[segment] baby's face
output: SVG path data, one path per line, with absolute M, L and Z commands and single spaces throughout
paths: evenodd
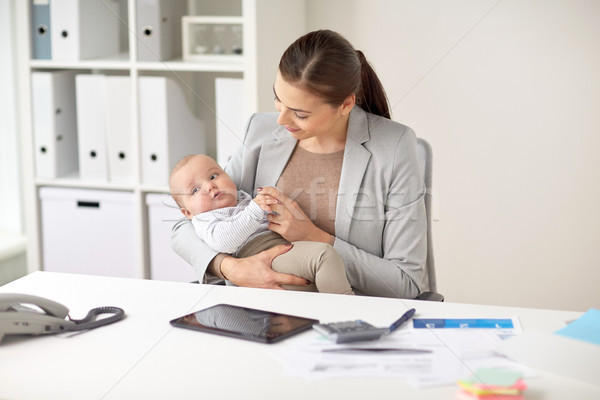
M 202 155 L 194 156 L 191 160 L 190 160 L 173 175 L 171 183 L 172 188 L 171 191 L 179 197 L 179 202 L 182 206 L 182 212 L 187 218 L 191 218 L 195 215 L 208 211 L 225 207 L 235 206 L 237 203 L 237 189 L 235 184 L 231 179 L 218 165 L 212 158 Z

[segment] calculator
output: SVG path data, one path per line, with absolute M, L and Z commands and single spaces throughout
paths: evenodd
M 353 321 L 346 321 L 322 324 L 317 324 L 313 325 L 313 329 L 320 333 L 324 336 L 337 343 L 346 343 L 358 341 L 362 341 L 377 340 L 389 332 L 389 328 L 378 328 L 362 320 L 355 320 Z
M 375 340 L 379 339 L 383 336 L 391 333 L 413 317 L 415 313 L 415 308 L 408 310 L 396 321 L 386 328 L 378 328 L 362 320 L 347 321 L 319 324 L 313 325 L 313 329 L 337 343 L 347 343 L 351 342 Z

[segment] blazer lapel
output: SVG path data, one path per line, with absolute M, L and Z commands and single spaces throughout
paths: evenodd
M 255 187 L 270 186 L 275 186 L 285 167 L 296 145 L 297 141 L 286 133 L 283 127 L 279 127 L 272 133 L 276 140 L 267 142 L 262 146 L 257 168 L 257 175 L 255 181 Z
M 343 240 L 348 240 L 355 205 L 360 193 L 361 185 L 371 154 L 362 144 L 367 142 L 370 138 L 367 116 L 366 112 L 356 105 L 350 115 L 343 162 L 338 193 L 335 224 L 336 236 Z

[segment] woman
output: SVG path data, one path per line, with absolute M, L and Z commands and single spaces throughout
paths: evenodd
M 410 128 L 390 120 L 389 108 L 383 87 L 362 53 L 354 49 L 348 41 L 334 31 L 322 30 L 306 34 L 291 45 L 282 56 L 273 89 L 278 113 L 256 114 L 250 118 L 242 147 L 227 164 L 226 171 L 241 189 L 251 194 L 258 191 L 275 197 L 273 208 L 278 214 L 269 216 L 269 228 L 291 242 L 301 240 L 318 241 L 332 244 L 343 258 L 349 281 L 356 293 L 376 296 L 414 298 L 419 295 L 426 255 L 426 225 L 422 179 L 417 159 L 415 134 Z M 272 259 L 288 250 L 290 246 L 281 245 L 250 257 L 239 259 L 213 251 L 197 238 L 189 222 L 181 221 L 174 228 L 171 247 L 192 265 L 204 283 L 212 274 L 240 286 L 279 288 L 284 284 L 307 285 L 304 279 L 274 272 L 270 266 Z

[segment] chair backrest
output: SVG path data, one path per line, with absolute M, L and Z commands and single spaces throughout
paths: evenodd
M 417 138 L 417 150 L 422 174 L 424 178 L 425 190 L 425 194 L 424 198 L 425 202 L 427 226 L 427 255 L 425 269 L 425 275 L 422 284 L 422 291 L 437 292 L 437 287 L 432 238 L 432 218 L 431 214 L 432 192 L 432 149 L 428 142 L 421 138 Z

